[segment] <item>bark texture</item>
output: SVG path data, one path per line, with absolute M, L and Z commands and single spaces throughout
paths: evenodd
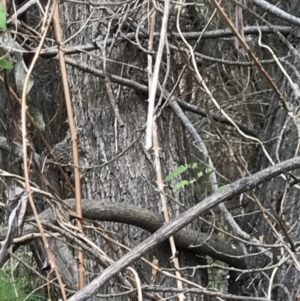
M 125 87 L 113 84 L 113 92 L 116 97 L 119 113 L 126 127 L 119 127 L 107 93 L 105 81 L 83 72 L 73 67 L 68 67 L 68 74 L 76 123 L 79 130 L 79 139 L 80 149 L 85 150 L 81 157 L 82 164 L 86 167 L 100 165 L 107 162 L 128 148 L 127 152 L 117 160 L 103 168 L 93 168 L 83 171 L 82 183 L 82 194 L 83 198 L 98 200 L 101 207 L 101 200 L 125 204 L 131 204 L 148 209 L 161 216 L 161 208 L 159 195 L 156 189 L 156 179 L 153 152 L 144 150 L 144 137 L 139 138 L 147 117 L 147 95 L 135 92 Z M 186 162 L 189 151 L 188 146 L 185 142 L 185 134 L 180 122 L 174 115 L 170 109 L 165 109 L 158 122 L 161 151 L 161 161 L 164 175 L 177 166 Z M 122 76 L 124 72 L 127 77 L 147 82 L 147 73 L 141 70 L 146 67 L 146 56 L 129 43 L 124 41 L 111 51 L 110 58 L 119 61 L 126 62 L 126 66 L 116 63 L 106 62 L 107 72 Z M 62 7 L 62 21 L 65 39 L 75 34 L 89 16 L 99 17 L 99 14 L 89 7 L 66 2 Z M 135 227 L 117 223 L 103 224 L 106 229 L 113 232 L 115 238 L 132 248 L 147 237 L 148 233 Z M 84 27 L 69 43 L 78 45 L 86 43 L 96 36 L 102 21 L 100 13 L 100 21 Z M 122 249 L 95 235 L 92 240 L 109 256 L 115 261 L 125 253 Z M 99 69 L 103 69 L 102 50 L 96 50 L 92 56 L 83 54 L 74 56 L 75 59 L 83 61 Z M 158 258 L 160 266 L 171 267 L 169 251 L 167 247 L 158 249 L 152 254 L 147 254 L 147 258 L 152 261 L 154 255 Z M 188 194 L 173 193 L 168 187 L 165 191 L 187 207 L 195 203 L 192 188 Z M 151 269 L 138 261 L 134 266 L 143 282 L 151 284 Z M 187 257 L 179 252 L 181 266 L 200 264 L 206 261 L 189 253 Z M 99 289 L 103 293 L 111 293 L 119 290 L 118 280 L 114 279 Z M 92 279 L 103 270 L 102 266 L 89 262 L 87 266 L 90 273 L 87 278 Z M 207 275 L 205 271 L 197 270 L 194 280 L 198 283 L 207 286 Z M 174 217 L 184 210 L 169 199 L 170 216 Z M 165 279 L 163 285 L 174 286 L 176 281 Z M 159 274 L 155 283 L 160 283 L 162 279 Z M 127 300 L 127 297 L 119 297 L 118 300 Z M 194 298 L 200 300 L 201 296 Z

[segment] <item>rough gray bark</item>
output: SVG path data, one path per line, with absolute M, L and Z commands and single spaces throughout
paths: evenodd
M 167 223 L 151 236 L 110 266 L 110 267 L 104 270 L 102 274 L 93 280 L 92 282 L 69 299 L 71 301 L 82 301 L 87 299 L 94 294 L 113 276 L 132 263 L 148 251 L 161 242 L 187 225 L 200 215 L 204 211 L 212 208 L 216 205 L 234 196 L 247 191 L 272 178 L 278 176 L 291 170 L 298 169 L 300 165 L 300 157 L 298 157 L 293 159 L 283 162 L 265 169 L 256 174 L 244 178 L 226 187 L 223 192 L 217 192 L 200 203 L 189 209 L 174 220 Z
M 146 121 L 147 109 L 147 94 L 137 93 L 125 87 L 114 85 L 112 90 L 116 96 L 118 108 L 126 127 L 120 128 L 117 123 L 107 93 L 104 80 L 85 73 L 73 67 L 68 67 L 68 74 L 76 123 L 79 130 L 79 145 L 85 152 L 81 159 L 85 167 L 102 164 L 112 159 L 127 148 L 140 136 L 140 132 Z M 118 203 L 131 204 L 148 209 L 160 216 L 161 210 L 159 195 L 156 190 L 156 181 L 155 170 L 152 152 L 144 150 L 144 139 L 140 138 L 130 147 L 126 154 L 114 162 L 103 168 L 93 168 L 83 171 L 82 183 L 82 194 L 83 198 L 98 200 L 101 207 L 101 200 L 106 199 Z M 187 161 L 188 149 L 185 143 L 184 131 L 180 122 L 168 108 L 158 120 L 162 168 L 165 176 L 171 169 Z M 132 45 L 125 41 L 111 51 L 110 59 L 126 62 L 130 67 L 107 62 L 107 71 L 122 76 L 123 72 L 129 77 L 135 78 L 141 81 L 147 80 L 147 73 L 133 67 L 146 68 L 146 57 Z M 88 6 L 66 3 L 60 8 L 65 39 L 75 34 L 92 11 Z M 124 224 L 105 224 L 105 228 L 115 233 L 114 236 L 130 247 L 134 247 L 148 236 L 147 232 L 138 229 Z M 93 241 L 109 256 L 115 261 L 126 253 L 118 247 L 108 243 L 100 237 L 92 235 Z M 95 37 L 101 22 L 85 26 L 80 33 L 69 44 L 85 44 Z M 158 248 L 151 254 L 145 255 L 151 262 L 154 254 L 159 260 L 160 267 L 172 267 L 169 260 L 170 252 L 166 249 Z M 103 69 L 103 62 L 99 58 L 103 55 L 101 50 L 96 50 L 93 57 L 83 54 L 74 56 L 74 58 L 91 64 L 96 68 Z M 193 190 L 188 194 L 173 193 L 169 188 L 165 191 L 188 207 L 194 204 Z M 151 283 L 151 269 L 141 262 L 137 262 L 133 265 L 145 283 Z M 100 293 L 111 293 L 119 290 L 116 278 L 102 287 Z M 99 265 L 89 262 L 87 266 L 92 278 L 102 272 L 104 268 Z M 205 262 L 200 258 L 192 257 L 190 253 L 188 257 L 180 256 L 184 264 L 192 265 Z M 207 276 L 205 271 L 198 270 L 194 279 L 197 283 L 207 284 Z M 174 217 L 184 210 L 170 200 L 169 205 L 170 214 Z M 165 279 L 164 286 L 175 286 L 174 280 Z M 118 298 L 118 300 L 127 300 L 127 296 Z M 158 275 L 157 282 L 161 280 L 162 276 Z M 98 17 L 98 12 L 92 15 Z M 200 300 L 200 296 L 195 299 Z
M 125 124 L 125 128 L 119 128 L 115 120 L 115 116 L 108 98 L 104 80 L 99 79 L 70 66 L 68 72 L 74 112 L 76 122 L 79 132 L 79 145 L 83 152 L 80 157 L 83 167 L 88 167 L 100 165 L 110 160 L 129 147 L 128 151 L 117 160 L 103 168 L 93 167 L 83 171 L 82 184 L 82 198 L 91 198 L 99 201 L 99 207 L 103 199 L 116 203 L 132 204 L 149 210 L 159 216 L 161 215 L 161 206 L 158 192 L 156 190 L 156 180 L 154 163 L 152 151 L 143 150 L 144 140 L 139 138 L 146 119 L 147 111 L 146 94 L 136 92 L 125 87 L 114 85 L 113 90 L 118 101 L 118 107 Z M 185 133 L 180 122 L 168 108 L 158 120 L 162 167 L 164 175 L 179 165 L 187 162 L 189 153 L 185 138 Z M 43 114 L 46 123 L 50 121 L 55 114 L 57 109 L 59 117 L 66 115 L 60 111 L 61 97 L 58 71 L 53 61 L 39 63 L 35 74 L 36 80 L 31 97 L 37 101 Z M 77 5 L 73 3 L 66 3 L 61 6 L 63 32 L 66 39 L 75 34 L 75 38 L 68 43 L 79 45 L 91 41 L 96 35 L 97 23 L 86 27 L 77 35 L 78 30 L 91 12 L 91 8 L 84 5 Z M 146 67 L 146 56 L 124 40 L 112 53 L 111 58 L 123 61 L 133 66 L 123 69 L 119 64 L 110 65 L 108 69 L 121 77 L 124 71 L 128 77 L 134 77 L 142 81 L 147 81 L 147 73 L 141 70 Z M 53 247 L 63 279 L 69 288 L 74 288 L 77 280 L 75 258 L 70 258 L 70 251 L 63 242 L 54 241 Z M 148 232 L 122 223 L 102 223 L 106 229 L 113 232 L 113 237 L 132 248 L 149 236 Z M 118 247 L 93 234 L 88 233 L 96 244 L 110 257 L 114 260 L 119 259 L 125 252 Z M 154 254 L 158 259 L 160 267 L 173 267 L 170 260 L 171 253 L 167 244 L 146 255 L 151 262 Z M 166 192 L 186 207 L 194 206 L 195 202 L 192 188 L 187 194 L 175 193 L 167 187 Z M 206 262 L 205 258 L 197 257 L 192 253 L 179 250 L 179 256 L 181 264 L 191 266 L 202 264 Z M 62 131 L 57 118 L 46 128 L 48 140 L 53 143 L 58 141 Z M 151 283 L 151 268 L 138 261 L 134 266 L 144 283 Z M 61 193 L 62 197 L 70 196 L 69 190 L 60 189 L 61 180 L 53 170 L 47 170 L 52 185 Z M 87 282 L 102 272 L 103 266 L 93 261 L 88 261 L 87 268 L 90 273 L 87 277 Z M 116 278 L 101 288 L 101 293 L 111 293 L 120 291 L 120 281 Z M 198 269 L 191 281 L 207 286 L 207 270 Z M 103 62 L 97 58 L 90 62 L 88 55 L 82 54 L 74 57 L 83 61 L 92 63 L 95 68 L 103 69 Z M 179 206 L 170 198 L 169 207 L 170 213 L 173 218 L 186 209 Z M 14 166 L 14 171 L 8 165 L 15 159 L 13 150 L 11 160 L 7 160 L 7 164 L 2 165 L 3 169 L 23 174 L 19 160 Z M 163 286 L 176 286 L 175 280 L 170 279 L 163 279 L 159 273 L 156 282 L 163 280 Z M 33 143 L 36 151 L 41 154 L 42 146 L 39 140 L 34 139 Z M 67 266 L 63 264 L 62 254 L 66 254 L 69 259 Z M 101 58 L 102 52 L 97 49 L 93 54 Z M 190 300 L 203 300 L 202 296 L 194 296 Z M 11 138 L 6 128 L 2 135 Z M 120 300 L 128 300 L 128 296 L 116 298 Z M 36 246 L 33 251 L 38 251 L 36 255 L 41 255 Z M 100 16 L 95 11 L 93 17 Z M 9 123 L 4 113 L 6 123 Z M 29 131 L 29 136 L 35 134 Z M 41 264 L 45 258 L 40 258 Z M 19 112 L 18 106 L 14 111 Z M 2 153 L 7 156 L 7 151 Z M 66 158 L 71 155 L 66 153 Z M 65 249 L 62 253 L 60 248 Z M 133 67 L 137 65 L 139 69 Z M 73 266 L 68 263 L 72 262 Z
M 119 127 L 108 97 L 104 79 L 83 72 L 71 64 L 68 68 L 69 79 L 75 118 L 79 133 L 80 160 L 83 167 L 82 188 L 82 197 L 95 201 L 83 205 L 85 217 L 114 222 L 100 224 L 113 233 L 113 237 L 132 248 L 148 237 L 150 232 L 156 231 L 163 224 L 159 195 L 156 189 L 155 167 L 152 152 L 144 149 L 144 137 L 140 135 L 146 121 L 147 109 L 147 90 L 146 55 L 128 41 L 124 40 L 107 53 L 109 58 L 121 63 L 106 62 L 108 74 L 135 80 L 144 87 L 139 92 L 116 82 L 113 87 L 121 117 L 125 124 L 124 128 Z M 94 10 L 91 6 L 66 2 L 61 6 L 62 26 L 65 39 L 74 37 L 63 46 L 69 56 L 103 71 L 103 53 L 91 40 L 101 34 L 101 40 L 105 40 L 104 22 L 102 10 Z M 168 107 L 158 119 L 162 166 L 164 175 L 181 164 L 190 163 L 190 153 L 195 151 L 187 140 L 180 121 Z M 241 247 L 231 250 L 229 242 L 223 244 L 215 234 L 210 240 L 208 246 L 202 245 L 190 252 L 186 250 L 196 236 L 195 244 L 206 239 L 208 235 L 189 229 L 185 233 L 179 232 L 175 237 L 179 252 L 181 266 L 194 266 L 207 262 L 200 255 L 210 255 L 238 268 L 245 267 L 244 258 L 230 258 L 230 255 L 242 255 Z M 36 86 L 31 97 L 40 100 L 40 108 L 43 112 L 46 123 L 50 121 L 63 101 L 60 89 L 58 72 L 53 60 L 49 62 L 44 61 L 38 65 Z M 77 280 L 75 258 L 65 243 L 51 240 L 64 283 L 70 288 L 75 288 Z M 286 113 L 277 105 L 277 100 L 273 99 L 270 107 L 268 120 L 265 126 L 263 140 L 268 142 L 267 149 L 275 159 L 276 140 L 272 139 L 279 136 L 287 117 Z M 174 192 L 166 186 L 166 193 L 185 206 L 181 207 L 169 197 L 170 215 L 174 218 L 196 203 L 194 187 L 190 186 L 184 193 Z M 285 128 L 279 150 L 280 161 L 293 157 L 298 136 L 291 120 Z M 298 273 L 292 266 L 284 267 L 277 274 L 277 284 L 283 284 L 290 289 L 291 295 L 296 296 L 297 290 Z M 109 256 L 116 261 L 124 255 L 125 251 L 90 231 L 85 231 L 95 243 Z M 265 233 L 265 238 L 268 243 L 274 242 L 268 226 L 260 214 L 244 218 L 244 230 L 259 229 L 259 233 Z M 270 182 L 262 184 L 259 189 L 261 200 L 268 198 L 272 201 L 283 190 L 284 182 L 278 178 Z M 288 210 L 286 216 L 292 225 L 297 223 L 298 210 L 297 205 L 298 192 L 293 187 L 289 192 L 286 203 Z M 151 261 L 154 255 L 158 258 L 160 267 L 172 267 L 168 244 L 166 243 L 145 256 Z M 126 276 L 119 274 L 101 287 L 100 292 L 108 294 L 121 291 L 127 280 Z M 87 261 L 88 282 L 103 272 L 107 265 L 93 257 L 93 250 L 88 254 L 93 260 Z M 67 127 L 55 119 L 55 124 L 48 125 L 47 138 L 53 143 L 62 140 L 58 138 Z M 71 197 L 71 193 L 63 187 L 55 169 L 51 167 L 47 172 L 52 185 L 61 193 L 62 198 Z M 140 261 L 133 264 L 144 284 L 151 284 L 151 269 Z M 203 286 L 207 285 L 207 271 L 199 268 L 194 276 L 189 279 Z M 237 294 L 244 294 L 243 289 L 249 284 L 242 276 L 240 282 L 229 283 L 231 291 Z M 225 37 L 232 35 L 229 30 L 219 30 L 204 34 L 204 38 Z M 2 152 L 1 162 L 4 169 L 19 172 L 19 163 L 11 168 L 8 163 L 14 160 L 3 160 L 7 153 Z M 159 276 L 154 284 L 162 282 L 164 287 L 176 287 L 176 281 Z M 1 122 L 0 134 L 9 136 L 4 125 L 9 122 L 5 113 L 1 111 L 0 116 L 5 122 Z M 108 219 L 107 207 L 115 211 L 124 207 L 125 215 L 114 216 L 114 211 Z M 104 167 L 94 167 L 105 164 L 127 149 L 126 153 Z M 266 168 L 270 164 L 262 157 L 258 169 Z M 298 228 L 294 227 L 290 235 L 295 241 L 298 237 Z M 185 35 L 190 41 L 199 37 L 199 32 Z M 287 82 L 282 80 L 281 90 L 285 90 L 291 95 Z M 241 129 L 256 136 L 257 132 L 239 124 Z M 291 27 L 276 27 L 286 34 L 292 32 Z M 266 291 L 267 280 L 258 284 L 258 289 Z M 135 296 L 110 297 L 114 300 L 127 300 Z M 50 49 L 43 53 L 43 57 L 52 56 L 55 52 Z M 285 298 L 283 291 L 277 289 L 277 294 L 278 300 Z M 141 208 L 149 209 L 148 218 L 140 219 L 145 212 Z M 246 32 L 257 32 L 256 26 L 246 28 Z M 37 151 L 41 153 L 39 141 L 33 140 Z M 72 153 L 62 152 L 68 163 Z M 61 119 L 65 116 L 60 106 L 58 111 Z M 224 173 L 228 172 L 228 166 L 222 161 Z M 201 300 L 201 296 L 196 295 L 188 300 Z M 111 46 L 114 40 L 109 37 L 106 46 Z M 249 206 L 248 211 L 256 211 L 257 207 Z M 94 21 L 84 24 L 89 16 Z M 32 226 L 27 226 L 24 232 L 32 230 Z M 132 34 L 130 39 L 135 42 L 135 34 Z M 52 222 L 54 218 L 49 215 L 47 220 Z M 249 265 L 256 267 L 257 260 Z M 232 273 L 231 281 L 237 276 Z M 205 110 L 201 110 L 200 114 L 205 115 Z M 271 29 L 264 27 L 265 33 Z M 299 62 L 295 60 L 294 65 L 298 66 Z M 83 51 L 92 51 L 90 55 Z M 42 214 L 48 215 L 48 210 Z M 44 72 L 45 76 L 38 76 Z M 219 117 L 214 115 L 215 121 Z M 97 212 L 97 206 L 101 207 Z

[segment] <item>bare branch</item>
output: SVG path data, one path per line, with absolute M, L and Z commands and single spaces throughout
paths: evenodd
M 111 74 L 110 75 L 110 79 L 114 82 L 131 88 L 141 92 L 148 93 L 148 87 L 132 80 L 127 79 L 123 77 Z M 102 78 L 105 78 L 103 71 L 89 66 L 85 63 L 76 61 L 70 58 L 65 58 L 66 63 L 77 68 L 81 70 Z M 202 116 L 206 117 L 206 112 L 202 109 L 193 105 L 187 103 L 177 98 L 174 98 L 182 108 L 183 109 L 196 113 Z M 233 126 L 231 122 L 227 118 L 222 115 L 210 112 L 213 119 L 217 122 L 223 123 L 228 125 Z M 242 131 L 254 137 L 258 137 L 258 132 L 250 129 L 244 125 L 238 122 L 236 122 L 237 127 Z M 157 96 L 160 96 L 160 91 L 157 91 Z
M 66 47 L 61 48 L 63 52 L 67 55 L 78 53 L 86 51 L 90 51 L 95 50 L 99 48 L 95 43 L 87 43 L 89 44 Z M 219 38 L 232 37 L 233 35 L 230 29 L 222 29 L 218 30 L 208 31 L 204 33 L 202 39 L 214 39 Z M 57 53 L 57 47 L 52 47 L 47 49 L 46 49 L 41 52 L 41 57 L 54 57 Z M 201 33 L 202 32 L 186 32 L 182 35 L 188 40 L 197 40 Z M 291 30 L 291 26 L 274 26 L 273 28 L 279 31 L 284 35 L 290 34 Z M 248 26 L 244 28 L 244 35 L 258 34 L 257 26 Z M 262 33 L 273 33 L 273 30 L 267 26 L 260 26 Z M 129 33 L 126 35 L 126 39 L 135 40 L 136 33 Z M 168 39 L 173 38 L 180 38 L 179 34 L 176 33 L 172 34 L 167 34 Z M 139 32 L 138 36 L 141 40 L 143 38 L 147 40 L 148 36 L 142 32 Z M 108 46 L 115 42 L 115 38 L 107 39 L 106 45 Z M 154 33 L 154 37 L 158 38 L 160 33 Z M 104 41 L 99 41 L 98 44 L 104 43 Z
M 87 299 L 96 293 L 100 287 L 116 274 L 147 252 L 151 250 L 160 243 L 178 231 L 191 222 L 206 210 L 209 210 L 220 203 L 230 199 L 259 185 L 266 181 L 271 179 L 279 175 L 300 167 L 300 157 L 296 157 L 285 161 L 267 168 L 253 175 L 241 179 L 229 185 L 222 191 L 218 192 L 207 198 L 181 215 L 176 217 L 176 219 L 169 222 L 162 227 L 156 232 L 108 268 L 103 271 L 101 275 L 97 277 L 83 289 L 67 300 L 69 301 L 82 301 Z
M 288 13 L 287 13 L 274 5 L 273 5 L 266 1 L 262 0 L 253 0 L 253 3 L 262 8 L 265 10 L 265 13 L 269 12 L 270 13 L 281 19 L 286 21 L 294 25 L 300 26 L 300 18 L 298 18 Z
M 149 210 L 132 205 L 110 202 L 109 200 L 97 201 L 84 199 L 83 201 L 83 217 L 92 220 L 118 222 L 136 226 L 153 233 L 159 229 L 164 223 L 164 219 L 160 216 Z M 229 241 L 225 242 L 216 235 L 212 235 L 211 240 L 207 240 L 209 235 L 190 229 L 180 231 L 174 236 L 177 246 L 184 249 L 188 249 L 197 254 L 206 254 L 221 261 L 225 262 L 230 265 L 237 268 L 245 268 L 246 265 L 242 250 L 239 245 Z M 56 224 L 56 218 L 50 208 L 39 215 L 44 225 Z M 36 232 L 36 228 L 27 224 L 24 227 L 22 235 L 25 235 Z M 8 227 L 3 227 L 0 231 L 0 241 L 5 238 Z M 64 201 L 68 205 L 74 209 L 75 207 L 75 199 L 69 199 Z M 17 240 L 17 243 L 23 244 L 24 241 Z M 197 247 L 190 248 L 191 245 L 197 245 Z M 35 235 L 30 238 L 33 239 Z

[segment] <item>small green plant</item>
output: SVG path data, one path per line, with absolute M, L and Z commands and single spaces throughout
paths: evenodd
M 212 168 L 208 167 L 203 168 L 199 167 L 198 163 L 195 162 L 191 164 L 187 164 L 176 167 L 173 171 L 171 171 L 165 179 L 165 181 L 170 181 L 175 178 L 177 177 L 189 169 L 195 170 L 199 169 L 201 171 L 197 171 L 196 176 L 191 179 L 187 180 L 188 179 L 183 179 L 176 183 L 174 187 L 174 190 L 178 190 L 184 187 L 184 186 L 192 184 L 198 180 L 210 174 L 213 170 Z M 220 185 L 218 189 L 218 191 L 220 191 L 226 187 L 226 185 L 220 183 Z
M 175 187 L 174 185 L 174 190 L 178 190 L 184 187 L 185 186 L 193 183 L 204 176 L 212 172 L 212 168 L 208 167 L 207 167 L 202 170 L 198 172 L 197 173 L 197 178 L 195 178 L 195 177 L 189 180 L 184 179 L 176 183 Z M 166 178 L 165 180 L 168 181 L 172 180 L 173 178 L 177 177 L 189 169 L 193 169 L 194 170 L 198 168 L 198 163 L 194 162 L 196 163 L 181 165 L 176 168 L 171 172 L 169 174 Z
M 4 7 L 0 6 L 0 29 L 5 30 L 7 29 L 6 20 L 6 13 L 4 9 Z
M 0 69 L 3 69 L 10 70 L 14 67 L 13 66 L 8 60 L 4 58 L 0 58 Z
M 45 300 L 40 296 L 36 294 L 34 294 L 30 295 L 30 283 L 28 279 L 28 277 L 16 278 L 13 281 L 9 274 L 1 270 L 0 271 L 0 300 L 3 301 L 24 301 L 22 300 L 31 301 L 40 301 Z
M 6 13 L 4 7 L 0 6 L 0 29 L 4 31 L 7 29 L 6 18 Z M 1 59 L 0 57 L 0 69 L 4 69 L 9 70 L 13 68 L 13 66 L 6 58 L 2 57 Z

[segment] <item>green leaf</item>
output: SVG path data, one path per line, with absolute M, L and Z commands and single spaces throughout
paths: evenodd
M 197 174 L 198 178 L 201 178 L 203 176 L 203 172 L 202 171 Z
M 212 172 L 213 170 L 213 169 L 209 167 L 207 168 L 204 169 L 206 170 L 198 172 L 197 176 L 199 177 L 197 178 L 200 178 L 204 176 L 204 174 L 208 174 Z
M 197 179 L 193 178 L 189 181 L 189 184 L 191 184 L 195 182 L 197 181 L 195 180 Z
M 226 185 L 223 185 L 219 187 L 217 191 L 222 191 L 225 187 L 226 189 Z
M 179 175 L 185 171 L 189 168 L 189 165 L 187 164 L 183 165 L 182 165 L 173 170 L 166 178 L 165 180 L 168 181 L 172 180 L 175 177 Z
M 197 168 L 198 166 L 198 164 L 196 162 L 192 164 L 191 167 L 193 169 Z
M 208 174 L 212 172 L 214 170 L 210 167 L 209 167 L 205 169 L 205 173 Z
M 13 68 L 13 66 L 7 59 L 3 58 L 1 59 L 0 60 L 0 69 L 7 69 L 9 70 Z
M 184 187 L 185 186 L 189 184 L 190 183 L 186 180 L 182 180 L 176 184 L 174 188 L 174 190 L 179 190 L 179 189 Z
M 4 9 L 4 7 L 0 6 L 0 29 L 6 30 L 7 26 L 6 25 L 6 13 Z

